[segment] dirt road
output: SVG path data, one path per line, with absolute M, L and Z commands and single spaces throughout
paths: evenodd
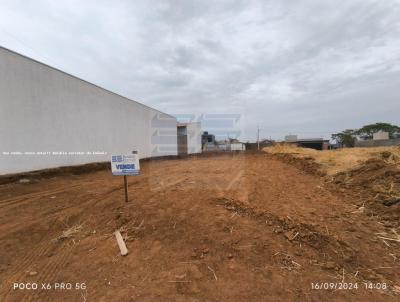
M 108 170 L 79 175 L 70 175 L 24 183 L 0 185 L 0 301 L 398 301 L 399 297 L 393 287 L 400 285 L 400 243 L 378 239 L 377 233 L 390 231 L 378 219 L 357 211 L 358 200 L 327 188 L 321 178 L 309 174 L 264 154 L 242 154 L 222 156 L 148 162 L 143 164 L 141 176 L 129 177 L 130 203 L 124 203 L 123 182 L 122 177 L 113 177 Z M 126 257 L 121 257 L 113 232 L 120 228 L 130 253 Z M 12 289 L 15 283 L 38 283 L 38 290 Z M 53 288 L 60 283 L 71 283 L 72 289 Z M 327 284 L 335 289 L 312 289 Z

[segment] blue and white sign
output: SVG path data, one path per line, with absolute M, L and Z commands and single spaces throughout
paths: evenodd
M 111 158 L 111 166 L 113 175 L 139 175 L 140 170 L 138 154 L 131 154 L 127 155 L 112 155 Z

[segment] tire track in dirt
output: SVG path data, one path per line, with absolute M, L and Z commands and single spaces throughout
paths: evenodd
M 48 243 L 42 243 L 37 246 L 33 251 L 27 254 L 21 260 L 19 265 L 13 267 L 11 270 L 7 271 L 7 275 L 3 277 L 2 283 L 3 285 L 1 290 L 5 289 L 4 297 L 11 297 L 13 291 L 12 284 L 15 282 L 26 282 L 27 273 L 36 261 L 41 258 L 46 256 L 51 247 Z
M 30 221 L 32 225 L 42 222 L 44 220 L 39 216 L 46 215 L 50 219 L 57 219 L 60 213 L 74 208 L 80 209 L 84 206 L 89 206 L 94 203 L 98 203 L 105 200 L 113 193 L 120 190 L 123 190 L 124 186 L 119 186 L 115 188 L 108 189 L 103 192 L 99 192 L 95 195 L 87 195 L 87 196 L 80 194 L 80 198 L 87 200 L 82 203 L 78 204 L 74 203 L 68 206 L 63 205 L 63 208 L 56 209 L 54 213 L 37 213 L 38 218 Z M 8 225 L 9 229 L 13 229 L 14 231 L 20 224 L 20 222 L 17 222 L 13 225 Z M 46 195 L 51 196 L 56 191 L 52 191 L 53 192 Z M 58 194 L 66 191 L 58 190 Z M 8 229 L 1 229 L 5 233 Z M 29 201 L 29 203 L 37 201 L 38 200 L 32 200 L 34 201 Z M 103 196 L 99 200 L 98 196 Z
M 39 283 L 49 283 L 53 285 L 60 270 L 65 267 L 65 265 L 69 260 L 72 256 L 72 253 L 75 248 L 75 243 L 67 242 L 59 247 L 58 252 L 55 256 L 50 259 L 42 269 L 39 268 L 40 272 L 39 271 L 38 277 Z M 42 290 L 38 291 L 34 291 L 33 293 L 27 293 L 24 297 L 24 301 L 31 302 L 40 301 L 44 301 L 45 298 L 49 299 L 46 290 Z M 72 280 L 61 280 L 61 282 L 68 282 Z
M 9 296 L 13 292 L 12 286 L 13 282 L 25 281 L 27 276 L 27 271 L 29 272 L 32 267 L 37 261 L 37 259 L 44 259 L 48 258 L 48 254 L 52 252 L 55 243 L 50 240 L 35 245 L 35 248 L 28 253 L 20 260 L 16 266 L 12 266 L 7 272 L 7 276 L 3 277 L 3 289 L 6 289 L 5 296 Z M 47 278 L 54 275 L 53 271 L 62 268 L 62 263 L 58 263 L 58 261 L 69 260 L 65 257 L 69 252 L 69 248 L 62 253 L 64 256 L 59 259 L 61 260 L 51 260 L 44 268 L 44 273 L 39 274 L 41 278 Z M 75 204 L 61 210 L 64 210 L 68 209 L 70 210 L 75 208 L 78 212 L 78 215 L 84 212 L 85 208 L 90 206 L 91 204 L 106 200 L 109 196 L 104 196 L 101 200 L 94 198 L 86 200 L 86 202 L 80 204 L 79 207 Z M 39 218 L 31 222 L 32 225 L 39 224 L 44 221 Z M 47 237 L 56 238 L 58 231 L 49 233 Z M 107 190 L 108 195 L 118 190 L 123 189 L 122 188 L 115 188 L 111 190 Z M 59 215 L 55 214 L 47 218 L 48 221 L 57 217 Z M 34 292 L 33 297 L 36 297 L 37 292 Z M 54 269 L 50 268 L 54 265 Z
M 57 231 L 53 231 L 48 234 L 45 239 L 42 239 L 40 243 L 35 244 L 34 248 L 27 252 L 18 263 L 18 264 L 9 269 L 8 272 L 11 276 L 19 273 L 23 269 L 28 267 L 28 264 L 35 262 L 32 259 L 47 255 L 55 247 L 51 243 L 51 238 L 56 238 Z M 30 225 L 29 229 L 33 229 L 33 227 L 37 221 L 43 222 L 39 219 L 35 221 Z M 47 222 L 53 224 L 52 217 L 50 217 Z M 23 230 L 26 230 L 27 226 L 23 226 Z
M 25 257 L 23 259 L 23 263 L 9 272 L 3 283 L 6 290 L 3 296 L 11 298 L 13 297 L 13 291 L 12 284 L 15 282 L 37 282 L 39 286 L 39 289 L 35 291 L 26 290 L 23 294 L 21 301 L 42 301 L 41 297 L 45 297 L 46 293 L 40 289 L 41 283 L 47 282 L 54 283 L 58 271 L 62 269 L 71 256 L 74 246 L 69 243 L 66 243 L 54 249 L 56 243 L 52 242 L 46 242 Z M 33 266 L 38 271 L 37 278 L 28 276 L 28 272 L 32 271 Z M 48 257 L 50 252 L 54 251 L 55 249 L 58 253 L 53 257 Z M 42 261 L 42 265 L 44 260 L 46 261 L 43 267 L 37 265 L 37 261 Z
M 61 193 L 66 192 L 66 188 L 70 189 L 73 188 L 83 187 L 80 183 L 79 185 L 75 185 L 61 188 L 61 189 L 54 190 L 48 191 L 43 192 L 43 191 L 39 192 L 31 193 L 24 194 L 24 195 L 12 198 L 4 199 L 0 201 L 0 209 L 10 206 L 14 204 L 16 204 L 19 206 L 23 205 L 29 202 L 30 203 L 44 198 L 47 197 Z
M 261 225 L 273 226 L 275 233 L 281 237 L 286 239 L 293 243 L 299 243 L 310 247 L 319 254 L 324 253 L 341 266 L 349 267 L 351 265 L 343 263 L 343 258 L 348 257 L 350 258 L 353 253 L 350 248 L 346 243 L 331 236 L 323 234 L 310 225 L 296 222 L 292 219 L 281 218 L 271 213 L 264 211 L 259 211 L 252 207 L 246 205 L 239 201 L 223 197 L 221 198 L 217 198 L 213 201 L 227 210 L 235 213 L 242 217 L 258 221 Z
M 36 247 L 29 253 L 25 254 L 25 256 L 20 260 L 18 265 L 14 266 L 6 272 L 9 276 L 10 275 L 9 279 L 13 276 L 18 276 L 19 273 L 25 269 L 27 269 L 34 261 L 33 259 L 43 256 L 44 256 L 48 253 L 51 248 L 47 242 L 43 242 L 36 245 Z
M 95 186 L 94 182 L 87 182 L 89 181 L 83 182 L 79 183 L 79 184 L 63 186 L 60 188 L 37 192 L 28 193 L 21 195 L 17 197 L 8 198 L 0 200 L 0 209 L 5 209 L 3 208 L 9 207 L 12 209 L 11 205 L 15 204 L 19 206 L 25 205 L 27 203 L 31 203 L 55 195 L 62 193 L 68 192 L 70 193 L 75 190 L 78 192 L 81 191 L 86 190 L 91 187 L 93 187 L 96 193 L 100 195 L 108 194 L 118 190 L 122 190 L 125 187 L 122 185 L 117 185 L 119 186 L 112 185 L 112 188 L 110 190 L 109 186 L 102 186 L 102 188 L 108 189 L 103 192 L 99 192 L 99 188 Z
M 28 253 L 19 261 L 17 265 L 11 267 L 3 278 L 3 284 L 1 292 L 5 289 L 4 297 L 12 296 L 13 291 L 12 286 L 13 282 L 21 281 L 24 282 L 26 280 L 27 274 L 31 269 L 38 259 L 46 259 L 51 252 L 55 249 L 55 243 L 50 240 L 35 245 L 35 248 Z M 56 275 L 58 270 L 62 268 L 64 263 L 68 260 L 68 255 L 71 255 L 72 248 L 67 246 L 66 249 L 64 244 L 61 248 L 64 248 L 62 252 L 62 256 L 58 257 L 47 262 L 43 269 L 39 274 L 40 280 L 44 282 L 48 280 L 50 281 Z M 85 209 L 94 205 L 100 205 L 101 202 L 108 200 L 111 194 L 115 192 L 123 189 L 123 185 L 106 190 L 100 194 L 103 197 L 100 199 L 95 197 L 88 199 L 84 202 L 78 205 L 74 204 L 68 207 L 63 207 L 60 212 L 70 211 L 76 209 L 76 215 L 80 216 L 85 210 Z M 41 297 L 45 299 L 46 293 L 35 291 L 36 292 L 24 294 L 22 301 L 42 301 Z M 53 231 L 45 238 L 55 238 L 60 231 Z M 43 223 L 43 219 L 39 218 L 31 221 L 31 225 Z M 58 213 L 56 213 L 47 218 L 47 222 L 53 219 L 58 219 Z M 48 196 L 52 195 L 55 191 L 52 191 L 46 195 Z M 66 192 L 61 189 L 56 192 Z M 60 248 L 56 248 L 57 252 Z

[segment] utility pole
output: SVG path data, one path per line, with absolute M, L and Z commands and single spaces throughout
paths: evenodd
M 260 150 L 260 144 L 259 139 L 260 129 L 258 124 L 257 126 L 257 142 L 258 150 Z

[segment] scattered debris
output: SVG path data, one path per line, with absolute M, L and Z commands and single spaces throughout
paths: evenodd
M 366 207 L 362 206 L 360 207 L 356 210 L 351 213 L 355 214 L 359 214 L 364 213 L 365 209 L 365 208 Z
M 214 270 L 209 266 L 206 267 L 213 273 L 213 274 L 216 281 L 218 280 L 217 276 Z
M 299 232 L 296 232 L 294 235 L 294 231 L 288 231 L 284 233 L 284 235 L 289 241 L 293 241 L 299 234 Z
M 329 261 L 322 265 L 322 268 L 327 269 L 329 270 L 337 268 L 336 267 L 336 266 L 335 262 L 331 261 Z
M 391 241 L 400 242 L 400 238 L 391 238 L 379 236 L 377 237 L 383 240 L 387 240 Z
M 400 242 L 400 236 L 395 229 L 392 229 L 392 231 L 395 236 L 395 238 L 391 237 L 387 237 L 390 236 L 385 232 L 375 233 L 378 235 L 384 235 L 382 236 L 377 236 L 377 238 L 381 239 L 387 246 L 391 246 L 385 241 L 387 240 L 391 241 Z
M 122 256 L 126 256 L 128 254 L 128 250 L 123 239 L 121 234 L 119 230 L 118 230 L 113 234 L 115 234 L 118 245 Z
M 280 266 L 280 268 L 285 269 L 289 271 L 297 270 L 301 268 L 301 265 L 295 261 L 294 261 L 292 256 L 286 253 L 282 252 L 277 252 L 273 255 L 275 262 L 276 260 L 276 264 Z
M 77 224 L 79 225 L 75 225 L 66 230 L 64 230 L 62 234 L 58 237 L 52 240 L 55 241 L 61 241 L 68 238 L 71 238 L 72 236 L 80 231 L 82 227 L 82 224 Z
M 400 203 L 400 198 L 396 197 L 392 198 L 390 198 L 384 201 L 383 202 L 384 205 L 387 206 L 392 206 L 398 203 Z

